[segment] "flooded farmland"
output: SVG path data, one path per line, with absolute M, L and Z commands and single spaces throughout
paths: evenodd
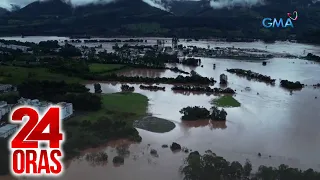
M 146 95 L 149 99 L 149 112 L 154 116 L 170 120 L 176 124 L 176 128 L 166 133 L 154 133 L 139 129 L 138 130 L 142 138 L 141 144 L 133 144 L 124 140 L 115 141 L 110 145 L 106 145 L 89 151 L 106 151 L 112 159 L 117 153 L 115 145 L 126 145 L 131 154 L 125 159 L 124 164 L 118 167 L 114 167 L 111 161 L 103 166 L 95 166 L 86 161 L 76 160 L 70 162 L 64 176 L 60 179 L 130 179 L 135 180 L 146 179 L 161 180 L 165 179 L 172 180 L 181 179 L 179 168 L 183 162 L 183 158 L 187 156 L 185 152 L 172 153 L 170 149 L 160 147 L 164 144 L 169 144 L 176 142 L 192 150 L 197 150 L 201 153 L 208 149 L 230 161 L 244 162 L 248 158 L 256 169 L 260 165 L 277 166 L 281 164 L 285 164 L 303 169 L 312 168 L 320 171 L 320 158 L 318 154 L 320 150 L 320 133 L 319 129 L 320 123 L 320 98 L 314 99 L 320 96 L 320 90 L 309 86 L 299 91 L 290 92 L 279 87 L 279 79 L 287 79 L 291 81 L 297 81 L 309 85 L 320 83 L 320 65 L 312 62 L 299 59 L 275 58 L 268 60 L 267 66 L 262 66 L 261 62 L 224 59 L 201 58 L 203 67 L 190 68 L 189 66 L 168 64 L 169 67 L 176 67 L 188 72 L 194 70 L 201 75 L 218 79 L 220 74 L 224 73 L 228 75 L 229 87 L 237 90 L 236 98 L 241 104 L 240 108 L 226 108 L 228 115 L 226 123 L 203 121 L 192 123 L 181 122 L 179 110 L 187 106 L 203 106 L 210 109 L 210 100 L 217 97 L 211 95 L 183 92 L 171 92 L 172 85 L 159 84 L 166 87 L 166 91 L 151 91 L 138 89 L 140 84 L 132 84 L 136 92 Z M 303 55 L 304 51 L 319 54 L 320 47 L 286 42 L 279 42 L 267 45 L 260 42 L 248 43 L 232 43 L 208 41 L 201 41 L 197 42 L 181 42 L 185 45 L 194 45 L 206 47 L 209 43 L 211 47 L 217 46 L 222 47 L 256 48 L 278 53 L 283 52 L 298 55 Z M 278 80 L 274 86 L 240 77 L 226 72 L 226 68 L 238 68 L 255 71 Z M 175 77 L 180 74 L 165 70 L 131 69 L 120 74 L 130 76 L 167 77 Z M 119 92 L 121 84 L 117 83 L 100 82 L 103 93 L 110 93 Z M 150 153 L 151 148 L 157 150 L 159 157 L 153 157 Z M 93 92 L 93 82 L 88 82 L 87 86 Z M 28 37 L 23 39 L 37 42 L 40 37 L 33 39 Z M 155 44 L 155 38 L 149 38 L 147 43 Z M 106 48 L 112 47 L 108 42 L 102 46 Z M 250 87 L 251 91 L 246 91 L 245 87 Z M 172 40 L 167 39 L 169 46 Z M 44 37 L 40 40 L 49 40 Z M 257 153 L 263 154 L 260 158 Z M 213 87 L 219 87 L 218 83 Z M 212 65 L 216 64 L 215 70 Z

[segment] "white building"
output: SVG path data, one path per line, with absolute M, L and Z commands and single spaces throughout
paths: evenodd
M 45 102 L 41 102 L 37 99 L 32 100 L 30 99 L 20 98 L 18 101 L 19 104 L 23 105 L 27 105 L 32 106 L 37 109 L 40 113 L 44 113 L 47 108 L 51 105 L 51 103 Z
M 71 103 L 61 102 L 57 104 L 60 106 L 61 106 L 61 118 L 64 119 L 69 118 L 73 113 L 73 104 Z
M 50 105 L 54 105 L 51 103 L 45 102 L 41 102 L 37 99 L 32 100 L 30 99 L 29 99 L 22 98 L 18 100 L 18 103 L 22 105 L 28 105 L 32 106 L 37 109 L 40 113 L 44 113 Z M 73 113 L 73 104 L 71 103 L 61 102 L 56 105 L 62 106 L 61 107 L 61 115 L 62 119 L 63 119 L 70 117 Z
M 14 85 L 8 84 L 0 84 L 0 93 L 5 92 L 16 91 L 16 87 L 12 86 Z
M 3 101 L 0 101 L 0 120 L 2 116 L 10 112 L 11 110 L 11 106 L 8 105 L 7 102 Z
M 8 124 L 7 125 L 0 127 L 0 138 L 6 138 L 14 133 L 16 133 L 14 132 L 18 129 L 18 125 Z

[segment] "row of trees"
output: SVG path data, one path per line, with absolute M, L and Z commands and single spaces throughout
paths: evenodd
M 197 76 L 184 76 L 180 75 L 175 78 L 167 77 L 154 77 L 156 78 L 137 76 L 131 77 L 120 75 L 112 74 L 109 74 L 105 75 L 98 75 L 94 76 L 90 75 L 87 75 L 83 78 L 90 80 L 110 81 L 127 82 L 149 83 L 165 83 L 169 84 L 180 83 L 186 84 L 190 83 L 191 84 L 214 84 L 216 81 L 212 78 Z
M 172 88 L 173 91 L 187 91 L 196 92 L 213 93 L 222 93 L 231 94 L 235 94 L 235 91 L 233 89 L 229 88 L 224 89 L 220 88 L 212 88 L 208 86 L 204 87 L 205 86 L 199 86 L 183 85 L 174 85 Z
M 180 171 L 184 177 L 183 180 L 236 180 L 315 180 L 320 179 L 320 173 L 316 172 L 312 169 L 309 169 L 305 171 L 300 170 L 296 168 L 291 168 L 286 165 L 281 165 L 277 168 L 262 166 L 259 167 L 257 173 L 252 173 L 252 164 L 248 161 L 243 165 L 236 161 L 232 162 L 227 161 L 222 157 L 220 157 L 210 151 L 206 151 L 205 155 L 201 155 L 196 151 L 189 154 L 184 163 L 181 167 Z
M 148 86 L 140 85 L 139 88 L 142 89 L 154 91 L 160 90 L 165 91 L 165 87 L 155 86 Z
M 211 109 L 211 112 L 207 109 L 203 107 L 195 106 L 193 107 L 189 106 L 184 108 L 179 111 L 179 112 L 184 115 L 180 118 L 183 120 L 190 121 L 200 120 L 204 120 L 209 119 L 217 121 L 225 121 L 227 116 L 227 112 L 224 109 L 220 110 L 216 107 L 214 105 Z
M 77 110 L 81 110 L 85 111 L 92 110 L 99 110 L 102 104 L 100 96 L 93 94 L 89 93 L 89 89 L 83 85 L 74 83 L 75 84 L 68 84 L 63 81 L 59 82 L 55 81 L 26 81 L 21 84 L 17 88 L 21 97 L 32 99 L 36 99 L 53 102 L 53 103 L 62 102 L 68 102 L 73 103 L 74 108 Z
M 227 72 L 236 74 L 237 75 L 247 77 L 248 79 L 252 79 L 256 80 L 270 84 L 274 84 L 276 80 L 271 78 L 272 77 L 264 75 L 251 71 L 252 70 L 235 69 L 227 69 Z
M 280 84 L 282 87 L 290 90 L 301 89 L 304 87 L 304 84 L 302 84 L 298 81 L 294 82 L 286 80 L 282 80 L 281 79 Z

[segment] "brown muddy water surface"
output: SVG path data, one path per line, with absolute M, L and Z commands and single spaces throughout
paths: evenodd
M 237 90 L 236 98 L 242 105 L 238 108 L 227 108 L 228 115 L 225 123 L 217 123 L 204 120 L 197 122 L 181 122 L 179 110 L 184 107 L 197 105 L 210 108 L 210 100 L 216 97 L 203 94 L 181 93 L 171 91 L 172 85 L 159 84 L 166 87 L 166 91 L 151 91 L 138 89 L 140 84 L 133 84 L 136 92 L 146 95 L 149 99 L 149 112 L 158 117 L 168 119 L 176 124 L 176 128 L 169 132 L 160 134 L 138 129 L 143 141 L 139 144 L 133 144 L 123 140 L 114 142 L 113 146 L 127 144 L 130 154 L 125 160 L 124 165 L 117 167 L 113 166 L 112 159 L 117 153 L 115 148 L 111 146 L 103 146 L 92 151 L 106 151 L 109 156 L 109 162 L 104 166 L 95 166 L 84 160 L 75 160 L 70 163 L 64 175 L 59 179 L 78 180 L 94 179 L 99 180 L 139 180 L 143 179 L 162 180 L 178 180 L 182 178 L 178 172 L 187 154 L 183 152 L 174 153 L 168 148 L 161 148 L 163 144 L 169 144 L 176 142 L 192 150 L 197 150 L 201 153 L 209 149 L 230 161 L 245 162 L 246 158 L 251 161 L 255 169 L 260 165 L 266 165 L 277 166 L 283 163 L 295 167 L 304 169 L 313 168 L 320 171 L 320 130 L 320 98 L 315 99 L 315 95 L 320 97 L 320 90 L 309 86 L 300 91 L 290 92 L 279 87 L 279 78 L 302 82 L 310 85 L 320 83 L 320 65 L 312 62 L 299 59 L 293 59 L 277 58 L 269 60 L 267 66 L 262 66 L 261 62 L 247 62 L 236 60 L 202 58 L 203 67 L 193 68 L 201 75 L 218 79 L 220 74 L 224 73 L 228 75 L 229 87 Z M 315 46 L 284 42 L 267 45 L 260 42 L 248 43 L 232 43 L 207 41 L 205 42 L 192 42 L 184 45 L 197 45 L 205 47 L 209 44 L 213 47 L 220 46 L 251 48 L 257 48 L 277 52 L 286 52 L 303 56 L 303 51 L 315 53 L 320 51 L 320 46 Z M 240 68 L 257 72 L 277 79 L 276 85 L 272 86 L 238 77 L 225 71 L 228 68 Z M 169 70 L 159 71 L 138 69 L 122 72 L 123 75 L 133 76 L 138 75 L 152 77 L 173 77 L 180 75 Z M 101 82 L 103 93 L 110 93 L 119 92 L 121 84 Z M 153 157 L 150 153 L 151 148 L 157 150 L 159 157 Z M 181 69 L 190 72 L 191 68 L 181 65 L 176 66 Z M 90 82 L 86 86 L 93 91 L 94 82 Z M 245 91 L 245 87 L 250 87 L 252 91 Z M 147 43 L 151 43 L 156 40 L 152 39 Z M 262 157 L 257 156 L 260 151 Z M 211 68 L 216 64 L 216 69 Z M 219 86 L 218 82 L 215 86 Z

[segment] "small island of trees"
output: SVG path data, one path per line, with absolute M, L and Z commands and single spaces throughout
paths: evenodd
M 133 87 L 128 86 L 130 85 L 121 85 L 121 90 L 124 92 L 132 92 L 136 89 Z
M 220 88 L 211 88 L 208 86 L 205 87 L 201 86 L 182 85 L 176 85 L 172 87 L 173 92 L 174 91 L 187 91 L 196 92 L 213 93 L 220 93 L 231 94 L 235 94 L 235 91 L 233 89 L 229 88 L 224 89 Z
M 220 110 L 216 107 L 214 106 L 210 109 L 211 111 L 203 107 L 195 106 L 193 107 L 189 106 L 184 108 L 179 111 L 179 112 L 184 115 L 180 118 L 183 120 L 188 121 L 201 120 L 210 119 L 216 121 L 226 121 L 227 113 L 224 109 Z
M 254 79 L 258 81 L 264 82 L 270 84 L 275 84 L 275 81 L 277 80 L 270 78 L 272 77 L 264 75 L 251 71 L 252 70 L 235 69 L 227 69 L 226 71 L 230 73 L 233 73 L 239 76 L 243 76 L 249 79 Z
M 292 90 L 301 89 L 304 87 L 304 84 L 302 84 L 298 81 L 294 82 L 286 80 L 281 80 L 280 83 L 281 87 Z
M 156 91 L 160 90 L 165 91 L 165 87 L 155 86 L 148 86 L 140 85 L 139 88 L 142 89 L 147 90 Z

